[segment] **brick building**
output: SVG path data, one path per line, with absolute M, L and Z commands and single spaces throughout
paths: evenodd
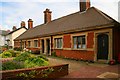
M 41 52 L 41 54 L 52 55 L 50 54 L 54 51 L 55 52 L 57 56 L 61 56 L 67 58 L 71 58 L 75 59 L 84 60 L 98 61 L 103 60 L 107 62 L 108 61 L 114 59 L 118 60 L 120 57 L 117 57 L 120 55 L 120 51 L 119 47 L 120 41 L 117 40 L 120 40 L 119 33 L 120 35 L 120 24 L 109 16 L 103 12 L 94 7 L 90 7 L 90 2 L 91 1 L 87 0 L 87 2 L 80 2 L 80 11 L 51 21 L 51 14 L 52 12 L 48 9 L 47 8 L 44 12 L 44 24 L 43 24 L 36 26 L 33 29 L 33 22 L 31 19 L 28 21 L 28 25 L 29 29 L 24 33 L 20 36 L 14 40 L 15 44 L 15 47 L 20 47 L 27 48 L 33 50 L 38 50 L 38 48 Z

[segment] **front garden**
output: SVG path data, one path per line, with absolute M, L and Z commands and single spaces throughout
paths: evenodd
M 11 78 L 15 77 L 19 78 L 18 77 L 26 78 L 26 77 L 28 78 L 39 77 L 37 78 L 48 77 L 49 74 L 50 75 L 55 73 L 56 74 L 56 71 L 60 71 L 58 73 L 62 74 L 61 73 L 61 71 L 64 72 L 66 71 L 66 73 L 64 73 L 64 75 L 67 75 L 68 73 L 68 66 L 67 64 L 66 67 L 64 67 L 65 66 L 65 65 L 61 65 L 58 67 L 58 64 L 55 68 L 55 66 L 51 66 L 50 68 L 49 63 L 49 61 L 45 56 L 41 55 L 37 55 L 37 56 L 28 51 L 21 51 L 11 50 L 7 50 L 3 52 L 0 55 L 2 63 L 2 66 L 0 68 L 0 73 L 2 73 L 3 78 L 11 77 Z M 62 76 L 60 75 L 61 76 L 56 76 L 58 77 Z M 63 67 L 62 69 L 62 66 L 64 66 Z M 64 68 L 66 69 L 65 71 Z M 50 77 L 52 76 L 49 76 L 49 78 Z M 45 69 L 44 67 L 45 65 Z M 53 71 L 54 73 L 52 73 Z M 63 73 L 62 75 L 63 77 Z

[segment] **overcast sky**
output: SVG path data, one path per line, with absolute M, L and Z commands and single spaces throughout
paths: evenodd
M 43 11 L 47 8 L 49 8 L 52 12 L 52 20 L 53 20 L 66 15 L 79 11 L 79 0 L 0 0 L 0 29 L 4 30 L 8 30 L 9 28 L 11 31 L 13 26 L 17 26 L 18 29 L 20 27 L 20 23 L 21 21 L 25 21 L 26 22 L 26 26 L 27 28 L 27 23 L 28 19 L 32 19 L 34 22 L 34 26 L 39 25 L 43 23 L 44 23 L 44 16 Z M 118 1 L 120 1 L 120 0 L 91 0 L 91 6 L 93 6 L 97 8 L 110 16 L 114 19 L 118 21 Z

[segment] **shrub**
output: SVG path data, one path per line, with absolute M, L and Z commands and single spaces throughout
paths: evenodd
M 0 54 L 0 58 L 2 58 L 2 54 Z
M 19 51 L 23 51 L 23 49 L 21 48 L 15 47 L 14 50 Z
M 43 58 L 37 57 L 32 57 L 26 60 L 24 65 L 25 65 L 26 68 L 36 67 L 41 66 L 47 66 L 48 65 L 48 61 L 44 60 Z
M 55 51 L 54 50 L 51 54 L 51 55 L 56 57 L 57 56 Z
M 5 70 L 20 69 L 21 68 L 28 68 L 42 66 L 46 66 L 50 63 L 48 63 L 48 59 L 44 56 L 36 56 L 28 52 L 24 52 L 22 53 L 18 56 L 14 58 L 13 63 L 12 61 L 4 62 L 3 67 L 2 69 Z
M 12 54 L 10 52 L 6 51 L 4 51 L 1 55 L 2 58 L 7 58 L 12 57 Z
M 2 70 L 11 70 L 24 68 L 24 67 L 23 63 L 20 62 L 8 61 L 2 64 Z
M 22 54 L 18 56 L 13 60 L 20 61 L 24 61 L 31 57 L 31 53 L 27 52 L 23 52 L 25 53 L 20 53 Z
M 20 55 L 21 52 L 20 51 L 8 50 L 8 53 L 9 51 L 12 55 L 12 57 L 16 57 L 16 56 Z
M 43 59 L 47 61 L 49 60 L 45 57 L 47 56 L 40 55 L 36 57 L 38 57 Z

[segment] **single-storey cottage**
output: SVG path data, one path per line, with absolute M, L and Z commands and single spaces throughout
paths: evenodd
M 31 50 L 35 50 L 39 49 L 40 50 L 42 54 L 51 55 L 52 52 L 55 52 L 57 56 L 61 56 L 66 58 L 70 58 L 74 59 L 83 60 L 100 61 L 101 60 L 108 61 L 113 59 L 118 60 L 119 60 L 120 56 L 120 51 L 119 46 L 120 42 L 120 38 L 119 33 L 120 35 L 120 24 L 112 18 L 103 12 L 98 9 L 94 7 L 90 7 L 90 2 L 91 1 L 87 0 L 87 2 L 80 2 L 80 11 L 71 14 L 51 21 L 51 14 L 52 12 L 48 9 L 47 8 L 44 12 L 44 24 L 43 24 L 36 26 L 33 29 L 33 23 L 32 19 L 29 19 L 28 21 L 28 25 L 29 29 L 24 33 L 18 37 L 14 40 L 15 44 L 15 47 L 19 47 L 26 48 Z

